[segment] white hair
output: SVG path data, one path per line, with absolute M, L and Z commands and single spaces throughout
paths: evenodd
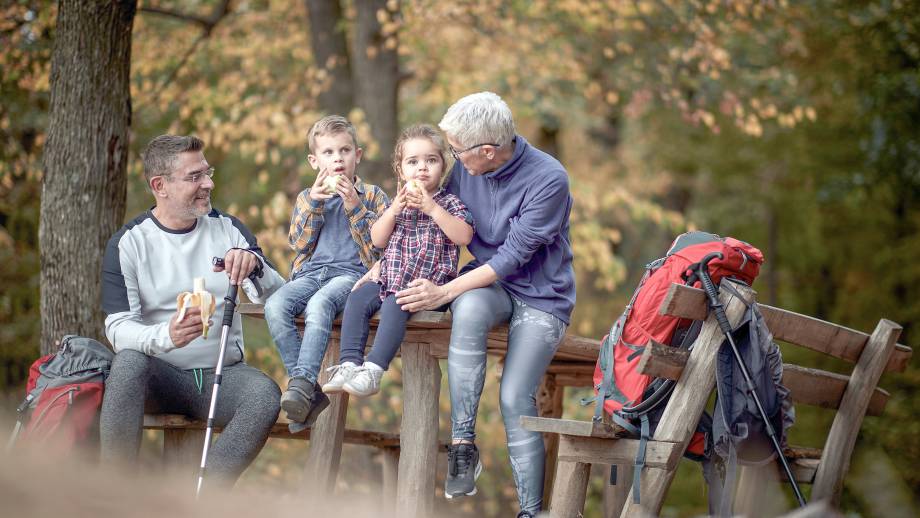
M 467 147 L 485 143 L 494 144 L 500 147 L 511 142 L 515 136 L 515 127 L 511 111 L 507 104 L 495 93 L 486 91 L 468 95 L 455 102 L 447 111 L 438 126 L 460 146 Z

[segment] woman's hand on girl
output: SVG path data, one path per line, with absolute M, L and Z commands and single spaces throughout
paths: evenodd
M 450 297 L 447 290 L 444 286 L 439 286 L 426 279 L 415 279 L 409 283 L 408 287 L 396 293 L 396 303 L 399 304 L 404 311 L 414 312 L 424 310 L 432 310 L 438 308 L 451 301 Z

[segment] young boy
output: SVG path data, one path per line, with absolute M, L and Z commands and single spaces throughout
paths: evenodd
M 265 305 L 265 318 L 291 380 L 281 398 L 281 407 L 291 422 L 290 429 L 295 432 L 311 427 L 319 414 L 330 402 L 316 385 L 318 372 L 325 353 L 333 321 L 342 308 L 355 282 L 364 275 L 377 259 L 370 234 L 370 228 L 388 204 L 387 196 L 379 187 L 364 183 L 355 176 L 355 169 L 361 158 L 362 150 L 358 145 L 354 126 L 342 116 L 327 116 L 315 123 L 309 133 L 309 164 L 319 172 L 313 186 L 299 194 L 293 213 L 289 233 L 289 243 L 297 253 L 292 266 L 291 280 L 270 297 Z M 305 325 L 303 336 L 299 335 L 293 319 L 304 315 Z

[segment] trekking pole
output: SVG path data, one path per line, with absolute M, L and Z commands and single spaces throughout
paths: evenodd
M 225 355 L 229 332 L 232 325 L 238 289 L 238 285 L 230 284 L 227 294 L 224 299 L 224 310 L 222 324 L 218 359 L 215 370 L 213 387 L 211 397 L 199 472 L 196 493 L 196 499 L 200 494 L 205 472 L 208 452 L 212 435 L 213 423 L 218 393 L 221 384 L 222 368 Z M 224 261 L 216 256 L 213 261 L 215 265 L 222 266 Z
M 704 257 L 699 264 L 699 277 L 709 301 L 709 305 L 714 312 L 719 325 L 731 348 L 736 361 L 746 384 L 746 390 L 754 401 L 780 462 L 795 494 L 797 500 L 800 507 L 804 507 L 806 502 L 795 479 L 777 438 L 776 433 L 757 394 L 752 378 L 733 338 L 731 326 L 728 321 L 724 308 L 719 298 L 719 292 L 710 277 L 707 263 L 713 259 L 723 257 L 721 253 L 713 252 Z

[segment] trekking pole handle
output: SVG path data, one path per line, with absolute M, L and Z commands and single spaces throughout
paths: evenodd
M 235 310 L 236 302 L 238 291 L 238 285 L 230 284 L 227 294 L 224 298 L 225 303 L 222 324 L 224 326 L 232 326 L 233 314 Z M 217 257 L 213 257 L 212 262 L 213 265 L 221 268 L 225 267 L 223 258 Z
M 722 259 L 723 255 L 718 252 L 714 252 L 707 255 L 700 261 L 699 265 L 698 276 L 709 301 L 710 306 L 715 313 L 718 324 L 724 333 L 730 334 L 732 330 L 719 297 L 719 292 L 713 283 L 709 274 L 708 263 L 714 259 Z

